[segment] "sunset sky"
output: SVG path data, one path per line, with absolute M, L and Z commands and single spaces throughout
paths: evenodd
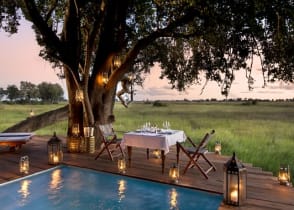
M 30 24 L 26 23 L 20 27 L 18 34 L 10 35 L 0 30 L 0 44 L 1 48 L 0 53 L 0 70 L 1 74 L 0 87 L 6 89 L 7 85 L 15 84 L 19 87 L 21 81 L 29 81 L 36 85 L 44 81 L 52 83 L 57 83 L 61 85 L 65 92 L 65 97 L 67 98 L 66 88 L 64 80 L 60 80 L 56 75 L 56 72 L 52 69 L 50 64 L 38 56 L 40 48 L 37 44 L 32 30 Z M 189 88 L 184 92 L 179 92 L 175 90 L 171 90 L 171 86 L 169 85 L 167 80 L 159 80 L 160 70 L 158 66 L 152 69 L 152 75 L 149 75 L 146 79 L 143 88 L 135 86 L 136 94 L 133 100 L 158 100 L 207 99 L 213 98 L 224 99 L 224 96 L 221 96 L 220 89 L 215 82 L 211 82 L 209 83 L 202 94 L 200 94 L 203 85 L 196 85 Z M 249 98 L 272 99 L 277 99 L 294 98 L 294 84 L 285 84 L 280 82 L 275 84 L 268 84 L 266 88 L 262 88 L 263 84 L 260 69 L 256 63 L 256 70 L 252 73 L 255 78 L 254 89 L 253 91 L 248 91 L 245 75 L 245 72 L 239 72 L 233 85 L 230 94 L 228 98 Z

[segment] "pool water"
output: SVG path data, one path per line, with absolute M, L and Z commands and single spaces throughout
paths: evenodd
M 26 177 L 0 185 L 0 206 L 1 210 L 11 210 L 24 209 L 31 210 L 40 209 L 45 210 L 50 209 L 59 210 L 67 210 L 74 209 L 89 210 L 93 209 L 104 210 L 128 210 L 155 209 L 159 210 L 176 209 L 182 209 L 213 210 L 218 208 L 222 200 L 222 196 L 217 194 L 164 184 L 107 173 L 74 167 L 66 166 L 54 168 L 38 174 Z

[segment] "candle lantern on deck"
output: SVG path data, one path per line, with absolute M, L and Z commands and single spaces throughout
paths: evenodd
M 19 170 L 21 174 L 28 174 L 29 172 L 29 157 L 27 156 L 23 156 L 20 158 L 19 165 Z
M 169 176 L 172 182 L 174 183 L 178 183 L 180 175 L 179 170 L 179 169 L 178 165 L 174 163 L 170 168 L 169 171 Z
M 245 202 L 247 194 L 246 188 L 247 182 L 247 171 L 243 164 L 238 161 L 235 155 L 235 153 L 234 152 L 232 157 L 228 162 L 224 164 L 224 199 L 225 203 L 230 205 L 239 206 L 241 205 Z
M 94 131 L 94 127 L 89 126 L 85 126 L 84 129 L 84 136 L 86 145 L 86 149 L 88 153 L 92 153 L 91 154 L 95 152 L 95 142 Z
M 290 172 L 289 165 L 285 165 L 284 164 L 280 165 L 279 173 L 278 178 L 278 179 L 281 185 L 286 185 L 286 186 L 290 185 Z
M 222 147 L 221 142 L 217 141 L 215 144 L 214 151 L 215 149 L 215 154 L 216 154 L 220 155 L 221 153 L 221 151 Z
M 125 174 L 126 172 L 126 161 L 124 157 L 122 157 L 118 159 L 118 169 L 119 173 Z
M 47 144 L 48 162 L 48 164 L 52 165 L 56 165 L 61 163 L 63 159 L 62 142 L 56 135 L 55 131 L 54 134 L 50 139 Z
M 161 151 L 157 149 L 155 149 L 152 154 L 153 154 L 156 159 L 160 159 L 161 157 Z

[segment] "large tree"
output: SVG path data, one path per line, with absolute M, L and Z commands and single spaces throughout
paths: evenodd
M 182 91 L 189 85 L 199 82 L 204 74 L 207 81 L 212 80 L 216 81 L 220 84 L 222 93 L 227 95 L 233 81 L 235 72 L 242 70 L 247 72 L 249 89 L 254 79 L 251 75 L 253 58 L 257 55 L 260 59 L 265 82 L 270 81 L 282 80 L 293 83 L 293 69 L 294 43 L 293 24 L 294 6 L 292 0 L 236 0 L 232 1 L 222 0 L 81 0 L 54 0 L 50 1 L 38 0 L 1 0 L 0 11 L 0 27 L 11 33 L 17 32 L 18 22 L 22 15 L 33 24 L 38 44 L 43 47 L 39 55 L 52 63 L 54 67 L 62 68 L 61 76 L 65 77 L 67 86 L 69 102 L 69 129 L 74 122 L 83 125 L 93 125 L 107 121 L 108 116 L 112 115 L 117 85 L 127 72 L 136 75 L 135 81 L 140 82 L 139 75 L 143 72 L 149 72 L 156 61 L 160 64 L 162 71 L 161 76 L 169 79 L 172 87 Z M 75 95 L 82 92 L 84 96 L 77 100 Z M 121 65 L 115 65 L 116 57 L 121 60 Z

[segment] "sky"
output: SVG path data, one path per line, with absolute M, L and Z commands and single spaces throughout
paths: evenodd
M 65 98 L 67 98 L 66 85 L 65 80 L 60 80 L 56 74 L 50 63 L 38 56 L 40 48 L 35 40 L 34 34 L 29 23 L 26 22 L 22 23 L 18 33 L 13 35 L 10 35 L 0 30 L 0 44 L 1 48 L 0 53 L 0 70 L 1 76 L 0 83 L 0 87 L 6 89 L 8 85 L 16 84 L 19 87 L 21 81 L 27 81 L 37 85 L 42 82 L 59 83 L 64 90 L 65 94 Z M 180 92 L 171 89 L 171 86 L 166 79 L 159 79 L 160 71 L 159 66 L 155 66 L 151 71 L 153 73 L 146 77 L 143 87 L 137 86 L 134 87 L 135 91 L 134 100 L 182 100 L 186 99 L 191 100 L 209 99 L 213 98 L 221 100 L 226 98 L 220 94 L 221 90 L 219 86 L 214 82 L 209 82 L 201 95 L 203 84 L 188 87 L 185 92 Z M 228 98 L 231 99 L 241 98 L 266 99 L 294 99 L 294 84 L 286 84 L 282 82 L 278 82 L 274 84 L 269 84 L 263 89 L 263 84 L 262 75 L 258 63 L 257 63 L 253 72 L 253 76 L 255 79 L 254 90 L 249 92 L 244 71 L 240 71 L 236 76 L 236 79 L 233 84 Z

